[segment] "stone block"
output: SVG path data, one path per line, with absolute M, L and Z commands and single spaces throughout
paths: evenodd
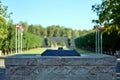
M 115 71 L 116 65 L 116 58 L 112 56 L 105 55 L 93 54 L 85 54 L 87 55 L 75 56 L 49 56 L 31 55 L 25 55 L 15 56 L 9 57 L 5 59 L 6 71 L 6 73 L 5 80 L 116 80 L 116 69 Z

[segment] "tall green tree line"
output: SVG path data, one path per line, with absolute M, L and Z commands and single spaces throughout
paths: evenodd
M 95 30 L 91 30 L 87 31 L 83 34 L 79 36 L 79 37 L 75 39 L 75 43 L 77 48 L 80 48 L 92 51 L 95 51 Z
M 71 38 L 72 36 L 79 37 L 79 35 L 81 35 L 83 31 L 79 30 L 74 30 L 71 28 L 67 28 L 63 26 L 57 25 L 51 25 L 47 27 L 46 28 L 40 25 L 32 25 L 34 24 L 28 26 L 28 31 L 26 31 L 36 35 L 49 37 L 53 36 L 51 37 L 55 36 L 54 37 L 60 36 L 58 37 L 66 37 Z M 23 23 L 24 23 L 24 22 L 23 21 Z M 26 25 L 26 27 L 27 27 L 27 26 Z
M 4 31 L 3 35 L 1 32 L 0 34 L 1 38 L 0 39 L 0 49 L 1 49 L 3 54 L 14 53 L 15 52 L 15 48 L 16 40 L 15 42 L 16 36 L 15 37 L 16 31 L 16 25 L 12 22 L 14 21 L 10 21 L 7 23 L 6 24 L 2 29 L 4 30 L 3 33 Z M 24 50 L 34 48 L 40 47 L 42 44 L 42 40 L 41 36 L 34 35 L 28 32 L 23 32 L 23 36 L 22 40 L 23 44 L 22 42 L 23 46 L 22 45 L 23 49 Z

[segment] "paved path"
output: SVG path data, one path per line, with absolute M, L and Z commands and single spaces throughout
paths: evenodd
M 1 61 L 2 65 L 0 63 L 0 80 L 4 80 L 5 74 L 5 69 L 3 65 L 4 65 L 3 62 L 4 61 Z M 117 80 L 120 80 L 120 60 L 119 58 L 116 68 Z M 1 66 L 2 66 L 2 67 L 1 68 Z

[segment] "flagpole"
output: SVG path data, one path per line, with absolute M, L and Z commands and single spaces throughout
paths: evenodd
M 21 33 L 21 54 L 22 52 L 22 31 Z
M 19 43 L 20 45 L 19 40 L 20 42 L 19 33 L 19 29 L 18 32 L 18 54 L 19 52 L 19 45 L 20 47 Z
M 101 55 L 102 53 L 102 31 L 100 37 L 101 35 Z
M 96 30 L 96 55 L 98 52 L 98 44 L 97 35 L 98 35 L 97 32 L 97 28 Z
M 100 52 L 100 30 L 98 30 L 98 55 Z
M 102 42 L 103 42 L 102 38 L 103 38 L 102 34 L 102 30 L 104 27 L 104 25 L 102 25 L 101 28 L 101 35 L 100 33 L 101 40 L 101 55 L 103 52 L 103 47 L 102 46 L 103 46 Z
M 15 43 L 16 49 L 16 55 L 17 53 L 17 27 L 16 30 L 16 45 Z

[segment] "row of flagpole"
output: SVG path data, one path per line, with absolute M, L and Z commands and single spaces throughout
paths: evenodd
M 16 36 L 15 34 L 16 38 L 16 40 L 15 40 L 16 42 L 15 47 L 16 45 L 16 54 L 20 52 L 21 54 L 22 52 L 22 40 L 23 30 L 22 25 L 21 27 L 18 23 L 16 26 Z M 96 27 L 96 53 L 101 53 L 102 55 L 102 33 L 100 32 L 103 28 L 105 26 L 98 26 L 100 27 Z M 19 52 L 19 50 L 20 50 L 20 51 Z
M 22 52 L 22 40 L 23 30 L 22 25 L 21 27 L 18 23 L 16 26 L 16 36 L 15 34 L 16 38 L 15 37 L 16 41 L 15 39 L 16 43 L 15 45 L 16 47 L 16 54 L 20 52 L 21 54 Z
M 96 27 L 96 52 L 97 54 L 101 53 L 102 55 L 102 34 L 101 30 L 105 27 L 103 25 L 101 26 Z

